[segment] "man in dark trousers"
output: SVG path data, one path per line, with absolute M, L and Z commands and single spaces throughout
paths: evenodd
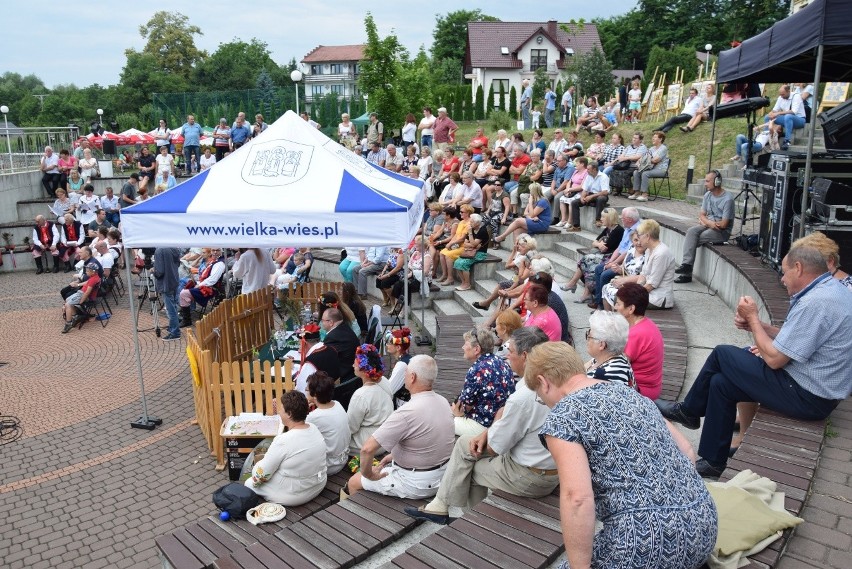
M 344 323 L 342 314 L 338 308 L 329 308 L 323 313 L 321 325 L 327 332 L 323 343 L 335 349 L 337 353 L 340 372 L 339 377 L 339 383 L 335 389 L 334 399 L 341 403 L 342 407 L 347 408 L 353 392 L 363 385 L 360 378 L 355 377 L 353 365 L 355 357 L 355 352 L 359 344 L 359 339 L 349 325 Z
M 178 313 L 178 306 L 179 270 L 181 254 L 178 248 L 171 247 L 167 248 L 157 248 L 154 254 L 154 265 L 155 287 L 156 292 L 162 296 L 168 317 L 168 334 L 161 339 L 165 341 L 179 340 L 181 338 Z

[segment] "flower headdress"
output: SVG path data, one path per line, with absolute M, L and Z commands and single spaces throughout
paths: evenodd
M 410 346 L 411 342 L 411 331 L 407 326 L 402 328 L 393 330 L 388 332 L 385 336 L 385 340 L 386 344 L 391 344 L 405 347 L 406 348 Z
M 384 364 L 380 355 L 376 348 L 371 344 L 363 344 L 356 349 L 356 367 L 365 374 L 369 378 L 376 381 L 382 377 L 384 370 Z

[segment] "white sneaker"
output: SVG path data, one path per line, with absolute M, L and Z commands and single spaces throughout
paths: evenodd
M 636 194 L 632 194 L 628 196 L 627 195 L 627 199 L 632 200 L 636 200 L 638 199 Z
M 648 197 L 644 196 L 638 196 L 640 197 L 636 197 L 636 201 L 641 202 L 646 202 L 648 201 Z
M 254 525 L 279 521 L 286 516 L 286 509 L 281 505 L 273 503 L 265 502 L 256 507 L 249 510 L 246 514 L 246 519 Z

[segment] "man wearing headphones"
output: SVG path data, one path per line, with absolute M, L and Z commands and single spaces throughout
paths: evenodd
M 698 246 L 707 243 L 723 243 L 729 239 L 734 217 L 734 202 L 732 197 L 722 186 L 722 177 L 718 170 L 711 170 L 705 177 L 705 192 L 700 213 L 698 217 L 699 225 L 691 227 L 686 233 L 684 242 L 682 264 L 674 271 L 680 275 L 674 282 L 679 283 L 687 283 L 692 281 L 692 271 Z

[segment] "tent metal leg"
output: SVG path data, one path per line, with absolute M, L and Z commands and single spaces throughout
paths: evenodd
M 137 371 L 141 397 L 142 407 L 142 416 L 138 419 L 131 422 L 131 427 L 148 430 L 152 430 L 158 425 L 162 424 L 162 420 L 148 415 L 141 360 L 141 355 L 138 330 L 136 324 L 138 310 L 135 300 L 135 294 L 129 294 L 131 313 L 131 318 L 130 320 L 133 333 Z M 130 268 L 133 262 L 130 247 L 124 248 L 125 260 L 125 267 L 128 287 L 132 281 L 132 274 Z
M 817 54 L 813 84 L 814 90 L 814 94 L 811 98 L 811 106 L 810 131 L 808 137 L 805 166 L 803 187 L 801 205 L 801 222 L 799 228 L 799 236 L 793 236 L 793 240 L 805 236 L 806 222 L 806 213 L 808 209 L 808 201 L 811 183 L 813 146 L 814 146 L 815 132 L 817 117 L 815 103 L 819 92 L 824 49 L 821 43 L 817 48 Z

